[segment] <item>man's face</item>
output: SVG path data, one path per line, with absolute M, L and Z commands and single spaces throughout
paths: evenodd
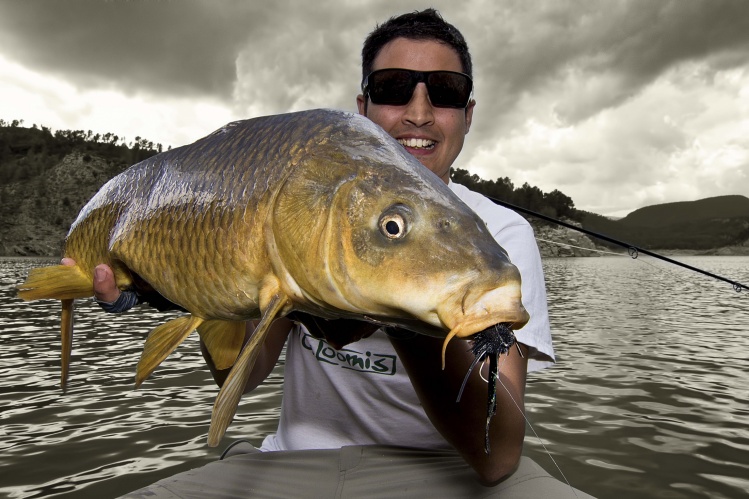
M 366 116 L 395 138 L 426 167 L 447 183 L 451 166 L 463 147 L 464 139 L 470 127 L 475 101 L 471 101 L 466 109 L 460 109 L 431 106 L 425 83 L 418 83 L 408 104 L 399 106 L 367 103 L 362 95 L 356 96 L 359 113 Z M 425 41 L 397 38 L 384 46 L 374 60 L 373 69 L 398 68 L 426 71 L 443 70 L 462 72 L 460 60 L 456 51 L 447 45 L 431 40 Z

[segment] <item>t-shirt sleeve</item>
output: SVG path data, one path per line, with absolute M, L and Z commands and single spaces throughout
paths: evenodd
M 551 337 L 544 275 L 539 251 L 535 239 L 532 227 L 528 223 L 507 225 L 493 235 L 498 242 L 507 252 L 512 263 L 519 269 L 521 276 L 522 303 L 530 315 L 530 321 L 522 328 L 515 332 L 517 340 L 529 347 L 530 353 L 528 371 L 540 370 L 553 364 L 555 360 Z

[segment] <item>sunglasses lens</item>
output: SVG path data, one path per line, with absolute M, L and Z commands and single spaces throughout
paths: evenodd
M 423 72 L 400 69 L 384 69 L 372 72 L 368 77 L 366 83 L 370 99 L 374 104 L 389 105 L 404 105 L 409 102 L 417 84 L 423 80 L 426 84 L 430 100 L 433 105 L 439 107 L 465 108 L 469 101 L 472 88 L 472 83 L 469 77 L 461 73 L 446 71 Z
M 369 94 L 373 103 L 385 105 L 406 105 L 410 100 L 416 83 L 409 71 L 388 69 L 374 72 L 369 76 L 368 81 Z
M 443 72 L 434 72 L 429 74 L 427 81 L 427 87 L 430 99 L 434 106 L 445 107 L 465 108 L 469 102 L 472 87 L 470 79 L 464 75 L 459 73 Z

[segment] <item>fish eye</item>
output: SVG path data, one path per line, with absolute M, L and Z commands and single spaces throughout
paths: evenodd
M 379 227 L 380 231 L 387 239 L 394 240 L 402 238 L 407 234 L 409 227 L 402 211 L 405 211 L 403 206 L 396 206 L 384 213 L 379 221 Z
M 397 214 L 384 216 L 380 222 L 380 230 L 388 239 L 397 239 L 405 235 L 405 222 L 401 216 Z

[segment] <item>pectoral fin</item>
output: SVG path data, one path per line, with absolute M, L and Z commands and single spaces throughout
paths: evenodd
M 173 350 L 186 339 L 188 335 L 203 323 L 203 319 L 190 315 L 177 318 L 159 326 L 150 332 L 146 340 L 140 360 L 137 367 L 136 378 L 136 387 L 138 387 Z
M 216 368 L 222 370 L 230 368 L 235 362 L 243 344 L 246 328 L 246 322 L 212 320 L 205 322 L 198 327 L 198 331 L 202 340 L 205 345 Z
M 280 313 L 288 301 L 281 294 L 276 294 L 272 298 L 251 338 L 245 345 L 231 370 L 216 399 L 213 410 L 208 436 L 208 446 L 213 447 L 218 445 L 235 414 L 240 400 L 262 345 L 269 332 L 272 322 Z

